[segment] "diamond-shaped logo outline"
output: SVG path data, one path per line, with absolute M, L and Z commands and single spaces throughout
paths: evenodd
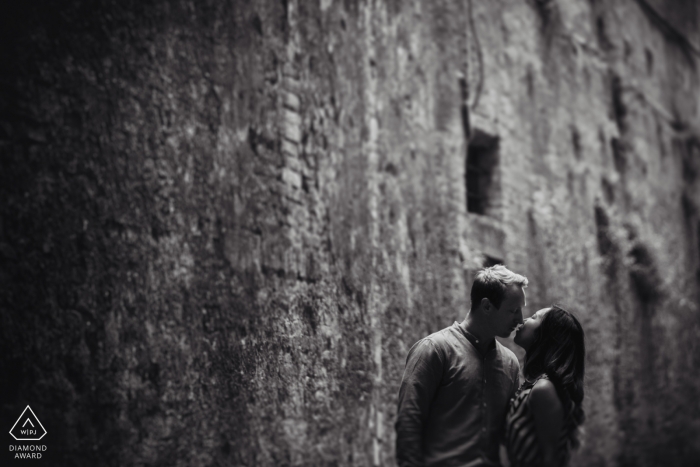
M 18 441 L 39 441 L 47 434 L 47 430 L 43 426 L 38 418 L 29 405 L 24 409 L 24 410 L 10 430 L 9 433 Z M 14 435 L 13 431 L 17 425 L 23 418 L 27 410 L 29 410 L 43 431 L 43 434 L 37 438 L 18 438 Z

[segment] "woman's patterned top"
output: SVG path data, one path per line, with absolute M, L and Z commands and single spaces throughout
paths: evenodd
M 506 445 L 511 467 L 540 467 L 542 460 L 542 456 L 536 433 L 534 417 L 529 402 L 529 397 L 533 387 L 541 379 L 549 379 L 546 375 L 542 375 L 532 382 L 526 382 L 521 385 L 511 402 L 506 419 Z M 570 457 L 571 447 L 569 434 L 574 427 L 570 412 L 564 422 L 563 428 L 560 436 L 557 450 L 559 458 L 558 466 L 567 466 Z

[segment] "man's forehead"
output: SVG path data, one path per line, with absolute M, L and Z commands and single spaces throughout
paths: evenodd
M 503 301 L 506 302 L 511 306 L 516 308 L 520 306 L 525 306 L 526 303 L 524 290 L 518 286 L 511 286 L 507 291 Z
M 519 286 L 515 285 L 510 285 L 512 286 L 509 286 L 506 292 L 506 298 L 507 298 L 515 300 L 524 300 L 525 298 L 525 292 L 523 288 Z

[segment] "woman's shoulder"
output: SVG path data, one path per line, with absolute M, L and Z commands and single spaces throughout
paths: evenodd
M 546 377 L 540 377 L 535 383 L 532 388 L 530 395 L 530 402 L 533 407 L 547 407 L 551 409 L 556 408 L 562 409 L 562 404 L 554 384 L 551 380 Z

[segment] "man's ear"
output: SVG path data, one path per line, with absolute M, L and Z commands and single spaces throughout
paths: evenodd
M 481 301 L 481 306 L 484 311 L 489 312 L 490 312 L 493 305 L 491 303 L 489 299 L 484 297 Z

